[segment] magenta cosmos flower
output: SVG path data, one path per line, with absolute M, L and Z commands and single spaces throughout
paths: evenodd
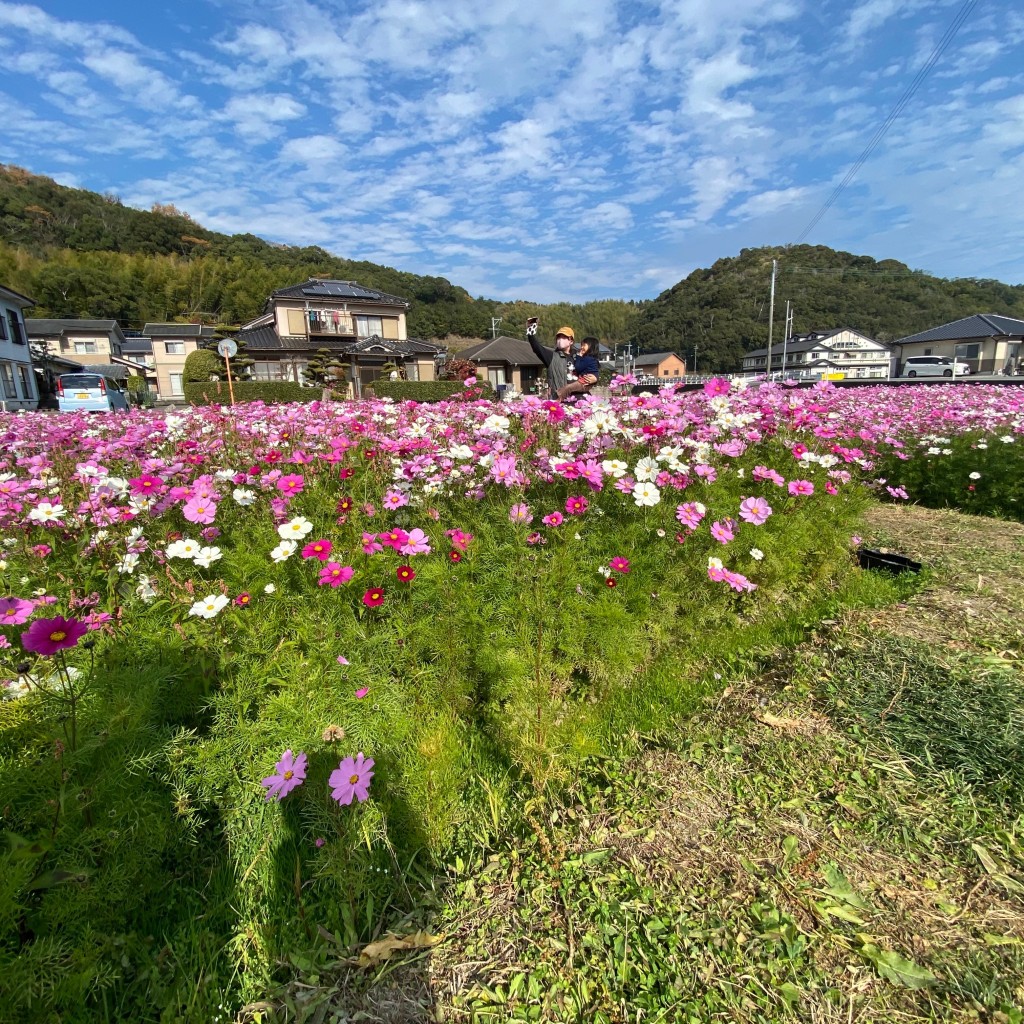
M 21 637 L 24 649 L 44 655 L 52 655 L 61 650 L 76 646 L 80 638 L 88 632 L 88 627 L 85 623 L 75 619 L 66 619 L 61 616 L 50 619 L 42 619 L 35 621 Z
M 332 587 L 337 587 L 349 581 L 354 576 L 354 571 L 352 567 L 344 566 L 336 562 L 328 562 L 320 571 L 318 582 L 321 586 L 328 585 Z
M 587 510 L 589 503 L 586 497 L 582 496 L 570 496 L 566 501 L 565 506 L 566 512 L 572 515 L 581 515 Z
M 7 625 L 21 625 L 30 618 L 35 606 L 33 602 L 15 597 L 0 598 L 0 626 Z
M 792 480 L 788 486 L 788 491 L 790 495 L 799 496 L 806 496 L 813 495 L 814 491 L 814 485 L 810 481 L 802 480 Z
M 284 494 L 289 495 L 301 493 L 304 488 L 304 479 L 302 475 L 294 474 L 280 476 L 276 483 L 276 488 Z
M 316 558 L 322 561 L 327 561 L 333 547 L 332 543 L 326 539 L 319 539 L 304 546 L 301 553 L 304 559 Z
M 382 604 L 384 600 L 384 593 L 383 588 L 373 588 L 365 592 L 362 599 L 363 603 L 368 607 L 376 607 Z
M 369 786 L 374 774 L 373 769 L 375 761 L 371 758 L 365 758 L 361 751 L 354 757 L 348 757 L 341 761 L 338 768 L 329 776 L 329 783 L 332 788 L 331 796 L 341 805 L 351 805 L 354 796 L 359 802 L 364 802 L 368 797 Z
M 630 564 L 629 560 L 623 557 L 617 556 L 609 560 L 609 566 L 611 570 L 624 574 L 629 572 L 630 568 Z
M 261 785 L 267 789 L 266 801 L 274 799 L 281 800 L 305 781 L 307 756 L 301 752 L 296 756 L 289 748 L 275 765 L 275 774 L 261 780 Z
M 556 527 L 562 524 L 563 520 L 563 515 L 559 512 L 555 511 L 543 517 L 542 521 L 546 526 Z

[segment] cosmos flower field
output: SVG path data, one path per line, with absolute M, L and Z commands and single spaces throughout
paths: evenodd
M 837 593 L 854 573 L 859 518 L 872 501 L 916 501 L 1021 519 L 1024 388 L 976 386 L 796 389 L 780 384 L 744 389 L 714 380 L 702 392 L 589 398 L 571 406 L 528 397 L 499 405 L 469 400 L 422 405 L 385 401 L 136 412 L 113 418 L 19 413 L 0 417 L 0 770 L 0 986 L 27 1011 L 89 1020 L 90 1007 L 118 1005 L 137 1019 L 160 1019 L 154 988 L 174 1007 L 179 989 L 159 972 L 191 961 L 168 936 L 188 934 L 193 959 L 224 959 L 235 994 L 256 994 L 288 953 L 321 927 L 351 943 L 365 940 L 413 876 L 501 830 L 501 808 L 541 800 L 611 748 L 663 726 L 739 647 L 759 644 Z

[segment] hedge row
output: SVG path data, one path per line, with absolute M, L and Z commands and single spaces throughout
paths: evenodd
M 233 385 L 235 402 L 262 401 L 268 404 L 277 404 L 293 402 L 307 403 L 321 399 L 323 392 L 319 387 L 305 387 L 293 381 L 236 381 Z M 208 381 L 199 383 L 187 383 L 183 384 L 184 396 L 190 405 L 230 404 L 230 396 L 227 382 Z
M 363 390 L 381 398 L 391 398 L 397 401 L 406 401 L 426 402 L 443 401 L 461 395 L 468 391 L 462 381 L 396 381 L 380 379 L 365 386 Z M 493 389 L 488 382 L 480 381 L 474 391 L 477 397 L 493 398 Z

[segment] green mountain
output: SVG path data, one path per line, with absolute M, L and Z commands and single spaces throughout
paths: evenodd
M 695 348 L 700 372 L 736 370 L 744 353 L 767 344 L 772 258 L 778 260 L 773 341 L 782 342 L 787 300 L 794 308 L 793 333 L 849 327 L 876 339 L 888 341 L 979 312 L 992 312 L 1024 319 L 1024 285 L 1012 286 L 993 280 L 936 278 L 893 260 L 876 260 L 820 246 L 743 249 L 739 256 L 717 260 L 710 268 L 697 270 L 645 306 L 637 315 L 632 338 L 642 351 L 679 351 L 692 368 Z

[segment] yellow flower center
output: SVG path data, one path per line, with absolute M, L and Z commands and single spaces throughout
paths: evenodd
M 49 638 L 51 642 L 58 643 L 66 639 L 67 634 L 63 631 L 57 630 L 50 634 Z
M 293 778 L 294 772 L 290 770 L 283 773 L 283 777 L 287 782 Z
M 355 785 L 359 782 L 359 774 L 353 774 L 350 778 L 350 784 Z

